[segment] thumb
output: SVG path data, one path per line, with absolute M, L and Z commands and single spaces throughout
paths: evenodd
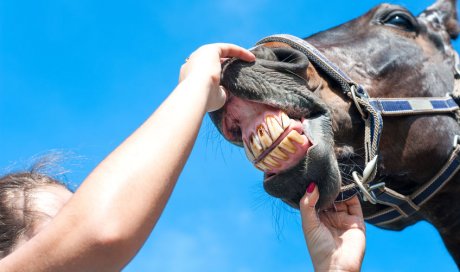
M 310 232 L 318 228 L 321 223 L 315 208 L 315 206 L 319 198 L 319 192 L 317 187 L 315 183 L 311 182 L 307 188 L 307 192 L 305 194 L 302 198 L 299 204 L 302 221 L 302 225 L 305 235 Z
M 219 109 L 224 105 L 226 101 L 227 95 L 226 89 L 222 86 L 219 86 L 215 92 L 215 94 L 211 98 L 209 102 L 208 100 L 207 111 L 210 112 L 215 111 Z

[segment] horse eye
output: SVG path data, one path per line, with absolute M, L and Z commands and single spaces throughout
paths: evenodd
M 416 27 L 413 22 L 406 14 L 396 13 L 398 14 L 393 14 L 389 16 L 382 21 L 383 24 L 392 26 L 400 28 L 406 31 L 415 31 Z

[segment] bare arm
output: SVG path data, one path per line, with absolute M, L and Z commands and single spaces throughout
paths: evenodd
M 12 254 L 0 261 L 1 271 L 112 271 L 121 270 L 137 252 L 151 232 L 162 212 L 193 146 L 204 115 L 208 111 L 221 107 L 225 101 L 225 93 L 219 89 L 220 71 L 220 59 L 234 56 L 253 62 L 254 56 L 246 50 L 229 44 L 215 44 L 202 47 L 193 53 L 189 61 L 182 67 L 180 83 L 150 118 L 104 160 L 94 170 L 85 180 L 72 198 L 51 223 L 48 227 Z

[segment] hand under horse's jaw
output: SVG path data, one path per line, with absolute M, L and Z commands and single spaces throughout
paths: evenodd
M 226 139 L 244 148 L 248 158 L 256 167 L 264 172 L 264 189 L 271 195 L 281 199 L 296 209 L 310 182 L 314 182 L 318 185 L 321 195 L 318 205 L 320 209 L 329 207 L 338 196 L 340 185 L 340 176 L 333 148 L 333 134 L 329 109 L 314 92 L 321 86 L 318 80 L 316 86 L 303 75 L 307 70 L 309 62 L 303 55 L 296 55 L 297 51 L 289 49 L 272 49 L 262 48 L 255 52 L 259 59 L 253 64 L 235 61 L 226 67 L 222 82 L 229 92 L 228 100 L 223 109 L 210 115 Z M 292 59 L 284 59 L 287 52 Z M 272 61 L 272 56 L 278 59 Z

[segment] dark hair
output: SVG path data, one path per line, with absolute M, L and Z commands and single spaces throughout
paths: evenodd
M 32 199 L 35 189 L 45 186 L 53 185 L 67 187 L 56 179 L 40 172 L 41 169 L 46 168 L 43 162 L 48 160 L 41 160 L 28 171 L 17 172 L 4 175 L 0 179 L 0 259 L 5 257 L 13 251 L 19 239 L 33 231 L 34 223 L 44 214 L 38 214 L 39 212 L 34 209 Z

